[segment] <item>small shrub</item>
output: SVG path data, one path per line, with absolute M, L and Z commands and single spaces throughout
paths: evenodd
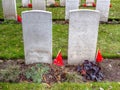
M 21 68 L 17 65 L 9 65 L 3 69 L 0 69 L 0 81 L 7 82 L 17 82 L 19 78 L 20 70 L 19 68 Z
M 49 67 L 47 66 L 45 66 L 41 64 L 36 64 L 36 65 L 31 67 L 26 70 L 25 75 L 27 79 L 32 79 L 33 81 L 33 82 L 37 83 L 41 83 L 43 78 L 42 79 L 43 74 L 47 73 L 49 69 Z

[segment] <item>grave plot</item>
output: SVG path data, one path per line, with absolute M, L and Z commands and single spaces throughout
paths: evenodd
M 99 24 L 99 16 L 98 12 L 95 7 L 84 7 L 79 5 L 80 2 L 76 0 L 77 4 L 72 2 L 74 0 L 70 0 L 71 2 L 68 7 L 74 4 L 77 10 L 70 11 L 69 15 L 69 21 L 66 22 L 65 15 L 66 7 L 55 7 L 47 6 L 45 11 L 37 10 L 27 11 L 33 8 L 27 8 L 19 7 L 23 4 L 17 0 L 17 12 L 19 16 L 23 11 L 22 19 L 22 23 L 15 23 L 15 20 L 10 21 L 8 20 L 0 22 L 0 42 L 1 40 L 0 47 L 0 81 L 5 82 L 22 82 L 26 81 L 28 82 L 43 83 L 47 83 L 48 85 L 52 85 L 58 82 L 74 82 L 79 83 L 88 81 L 120 81 L 119 73 L 120 71 L 120 41 L 119 37 L 120 35 L 120 26 L 119 22 L 120 17 L 118 9 L 118 4 L 116 0 L 111 0 L 112 5 L 113 5 L 110 9 L 108 21 Z M 96 56 L 102 60 L 98 60 L 100 64 L 98 65 L 95 64 Z M 98 47 L 101 52 L 101 56 L 96 54 Z M 81 5 L 86 2 L 81 0 Z M 4 74 L 8 74 L 8 77 L 5 77 Z M 86 10 L 79 11 L 81 8 Z M 0 16 L 2 20 L 5 17 Z M 54 0 L 60 4 L 58 0 Z M 57 52 L 61 49 L 61 53 Z M 112 59 L 117 57 L 119 59 Z M 87 10 L 91 8 L 93 10 Z M 93 60 L 95 62 L 89 62 Z M 49 64 L 43 64 L 45 63 L 51 63 Z M 25 65 L 29 63 L 31 65 Z M 110 57 L 111 59 L 106 59 Z M 1 76 L 4 77 L 5 78 L 1 78 Z M 113 4 L 116 3 L 116 5 Z M 6 70 L 6 72 L 3 71 Z

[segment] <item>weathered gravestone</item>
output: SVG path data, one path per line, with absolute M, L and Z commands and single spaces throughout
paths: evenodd
M 4 17 L 6 19 L 10 19 L 17 20 L 17 16 L 16 5 L 16 0 L 2 0 L 2 4 Z
M 82 10 L 74 10 L 70 11 L 69 26 L 69 34 L 68 51 L 68 63 L 71 64 L 77 64 L 82 63 L 85 61 L 83 60 L 87 60 L 94 61 L 95 60 L 96 46 L 98 34 L 99 18 L 100 18 L 99 11 L 95 10 L 84 10 L 80 9 Z
M 97 0 L 96 9 L 97 10 L 101 11 L 100 12 L 100 21 L 107 22 L 108 21 L 109 13 L 110 0 Z
M 66 0 L 66 5 L 65 10 L 66 8 L 65 13 L 65 20 L 68 20 L 69 18 L 69 12 L 70 10 L 79 9 L 79 0 Z
M 60 0 L 60 6 L 65 6 L 65 0 Z
M 55 0 L 47 0 L 47 6 L 54 5 L 55 4 Z
M 24 7 L 28 7 L 28 4 L 30 4 L 30 0 L 22 0 L 22 6 Z
M 94 0 L 86 0 L 86 5 L 89 6 L 93 6 Z
M 23 33 L 24 43 L 25 59 L 25 63 L 28 64 L 36 63 L 40 62 L 45 63 L 52 63 L 52 16 L 51 12 L 44 11 L 40 10 L 32 10 L 30 11 L 26 11 L 22 13 L 22 18 L 23 22 L 22 20 Z
M 35 10 L 46 10 L 46 1 L 44 0 L 32 0 L 32 9 Z

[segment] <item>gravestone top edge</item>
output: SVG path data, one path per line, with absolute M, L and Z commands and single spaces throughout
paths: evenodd
M 29 13 L 45 13 L 52 14 L 52 12 L 41 10 L 29 10 L 27 11 L 23 11 L 22 14 Z
M 83 12 L 91 12 L 100 13 L 99 10 L 95 10 L 85 9 L 77 9 L 73 10 L 70 10 L 70 14 L 72 12 L 80 12 L 78 11 Z

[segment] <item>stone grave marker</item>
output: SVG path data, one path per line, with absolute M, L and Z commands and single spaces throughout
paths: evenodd
M 60 0 L 60 6 L 65 6 L 65 0 Z
M 79 0 L 66 0 L 65 15 L 65 20 L 68 20 L 69 18 L 69 12 L 70 10 L 79 9 Z
M 30 0 L 22 0 L 22 6 L 24 7 L 28 7 L 28 4 L 30 4 Z
M 88 60 L 93 61 L 95 60 L 96 47 L 98 34 L 99 21 L 100 17 L 99 11 L 95 10 L 90 10 L 83 9 L 79 10 L 72 10 L 70 11 L 69 24 L 69 33 L 68 50 L 68 64 L 79 64 L 84 62 L 84 60 Z
M 55 0 L 47 0 L 47 6 L 49 6 L 55 4 Z
M 24 44 L 25 58 L 25 62 L 26 64 L 39 63 L 39 62 L 44 63 L 52 63 L 52 13 L 47 11 L 39 10 L 33 10 L 29 11 L 24 11 L 22 14 L 22 18 L 23 22 L 22 20 L 23 34 Z
M 44 0 L 32 0 L 32 9 L 35 10 L 46 10 L 46 1 Z
M 93 2 L 94 3 L 96 2 L 93 0 L 86 0 L 86 5 L 89 6 L 93 6 Z
M 16 0 L 2 0 L 2 5 L 3 9 L 4 19 L 8 19 L 17 20 L 17 16 L 16 5 Z
M 100 21 L 107 22 L 108 20 L 109 14 L 109 10 L 110 6 L 109 8 L 110 4 L 110 0 L 97 0 L 96 9 L 97 10 L 101 11 L 100 12 Z

